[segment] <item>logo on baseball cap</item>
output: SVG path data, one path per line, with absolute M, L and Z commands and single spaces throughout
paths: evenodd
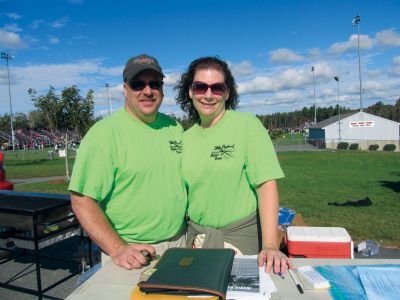
M 132 80 L 137 74 L 145 70 L 153 70 L 160 74 L 163 77 L 165 77 L 160 66 L 158 62 L 155 58 L 145 54 L 142 54 L 135 57 L 130 58 L 127 62 L 124 69 L 123 74 L 123 78 L 124 82 L 128 82 Z

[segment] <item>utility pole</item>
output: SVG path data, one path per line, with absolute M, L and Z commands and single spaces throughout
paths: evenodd
M 107 87 L 108 101 L 108 114 L 111 115 L 112 111 L 111 94 L 110 96 L 109 88 L 110 86 L 107 82 L 105 85 L 106 89 Z
M 15 59 L 15 57 L 8 54 L 9 53 L 2 52 L 1 54 L 1 58 L 6 60 L 7 69 L 8 79 L 9 98 L 10 114 L 10 121 L 11 135 L 12 145 L 12 149 L 15 150 L 15 136 L 13 124 L 13 114 L 11 96 L 10 80 L 9 63 L 10 59 L 11 61 Z
M 338 117 L 339 121 L 338 123 L 339 127 L 338 131 L 339 135 L 339 142 L 341 142 L 341 123 L 340 106 L 340 100 L 339 102 L 340 97 L 339 94 L 340 96 L 339 89 L 339 78 L 340 77 L 336 76 L 334 78 L 336 82 L 337 80 L 337 93 L 338 109 Z
M 313 82 L 314 98 L 314 124 L 318 123 L 317 122 L 316 111 L 316 104 L 315 89 L 315 82 L 314 71 L 315 69 L 313 65 L 311 69 L 313 76 Z
M 360 105 L 360 110 L 362 113 L 363 109 L 362 92 L 362 82 L 361 67 L 360 48 L 360 39 L 359 24 L 361 20 L 360 16 L 358 15 L 353 19 L 352 23 L 353 27 L 356 26 L 357 26 L 358 41 L 358 53 L 359 71 L 359 87 Z

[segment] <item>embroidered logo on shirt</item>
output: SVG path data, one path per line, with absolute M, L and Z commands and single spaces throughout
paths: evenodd
M 179 154 L 180 153 L 182 153 L 182 142 L 181 140 L 177 141 L 175 140 L 171 140 L 170 139 L 169 144 L 171 151 L 173 151 Z
M 224 144 L 220 145 L 214 146 L 214 148 L 210 155 L 210 157 L 214 158 L 215 160 L 230 159 L 235 149 L 234 148 L 234 144 L 230 145 L 227 145 Z

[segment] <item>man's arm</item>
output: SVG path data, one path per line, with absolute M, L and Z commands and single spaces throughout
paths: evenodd
M 266 270 L 268 273 L 273 266 L 274 273 L 282 272 L 286 272 L 287 267 L 292 268 L 292 262 L 281 252 L 279 250 L 277 243 L 277 228 L 278 224 L 279 202 L 278 190 L 275 179 L 264 183 L 257 187 L 259 210 L 262 234 L 262 249 L 258 256 L 258 261 L 260 266 L 266 263 Z
M 141 268 L 148 263 L 142 251 L 146 250 L 151 256 L 155 257 L 155 249 L 151 246 L 147 244 L 128 244 L 124 241 L 122 239 L 112 227 L 101 209 L 95 200 L 89 197 L 72 192 L 71 195 L 71 205 L 75 215 L 86 232 L 93 241 L 107 254 L 111 256 L 114 263 L 127 269 Z

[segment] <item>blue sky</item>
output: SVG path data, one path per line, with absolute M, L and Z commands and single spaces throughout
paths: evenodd
M 147 53 L 156 57 L 165 71 L 165 96 L 161 111 L 181 115 L 180 108 L 175 104 L 173 88 L 179 76 L 191 61 L 201 56 L 217 55 L 229 63 L 237 81 L 240 98 L 240 110 L 260 114 L 291 111 L 314 104 L 311 66 L 315 66 L 316 106 L 328 106 L 337 104 L 337 85 L 333 76 L 340 76 L 340 104 L 354 109 L 360 107 L 357 44 L 357 28 L 352 26 L 352 20 L 358 13 L 361 17 L 360 30 L 360 47 L 364 108 L 378 101 L 393 105 L 400 95 L 400 1 L 238 1 L 213 0 L 193 1 L 144 1 L 44 0 L 0 0 L 0 50 L 16 57 L 10 64 L 10 72 L 13 112 L 28 112 L 34 108 L 27 92 L 28 88 L 35 88 L 40 95 L 46 93 L 51 85 L 58 91 L 74 84 L 79 87 L 84 96 L 89 88 L 95 91 L 95 114 L 107 114 L 108 97 L 105 84 L 109 84 L 113 110 L 123 106 L 122 71 L 127 59 L 141 53 Z M 9 113 L 7 72 L 5 60 L 0 61 L 0 114 Z

